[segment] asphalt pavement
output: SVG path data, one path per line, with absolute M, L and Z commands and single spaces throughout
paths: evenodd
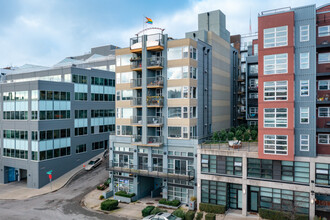
M 98 167 L 91 171 L 84 171 L 75 176 L 67 185 L 58 191 L 24 200 L 0 200 L 0 219 L 11 220 L 45 220 L 77 220 L 86 219 L 90 220 L 105 219 L 121 220 L 122 218 L 101 213 L 92 212 L 82 207 L 80 203 L 83 197 L 92 190 L 99 184 L 104 182 L 108 178 L 109 174 L 105 167 L 105 161 Z

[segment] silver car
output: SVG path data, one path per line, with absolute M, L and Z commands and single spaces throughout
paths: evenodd
M 101 164 L 102 160 L 102 158 L 97 158 L 96 160 L 92 160 L 85 166 L 85 170 L 89 171 L 90 170 L 95 168 Z
M 161 212 L 159 213 L 158 213 L 155 215 L 151 215 L 147 216 L 144 218 L 142 219 L 145 220 L 181 220 L 181 218 L 175 216 L 169 213 L 165 213 Z

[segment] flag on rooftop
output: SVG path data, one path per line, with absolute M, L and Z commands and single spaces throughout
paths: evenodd
M 146 23 L 151 24 L 153 24 L 153 20 L 150 18 L 146 17 L 147 20 Z

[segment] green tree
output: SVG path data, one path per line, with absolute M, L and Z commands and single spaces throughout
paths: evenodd
M 233 132 L 229 132 L 228 135 L 228 140 L 230 141 L 234 139 L 234 133 Z
M 256 141 L 258 136 L 258 132 L 256 130 L 252 130 L 251 133 L 251 139 L 254 141 Z
M 237 130 L 235 134 L 236 139 L 238 140 L 242 140 L 242 138 L 243 132 L 241 130 Z
M 250 133 L 247 131 L 245 131 L 243 135 L 243 140 L 245 141 L 249 141 L 250 139 Z
M 226 130 L 221 130 L 220 135 L 220 140 L 222 141 L 226 141 L 227 139 L 227 134 Z

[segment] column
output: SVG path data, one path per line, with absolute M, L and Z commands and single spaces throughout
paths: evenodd
M 242 161 L 242 216 L 247 216 L 247 192 L 248 194 L 247 187 L 247 183 L 246 185 L 247 177 L 247 158 L 246 154 L 243 154 Z

